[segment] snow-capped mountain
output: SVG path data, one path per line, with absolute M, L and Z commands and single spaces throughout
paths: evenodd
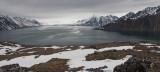
M 13 19 L 16 23 L 17 24 L 22 27 L 26 27 L 35 26 L 39 26 L 40 23 L 38 21 L 34 20 L 27 19 L 25 18 L 17 17 L 13 17 Z
M 135 14 L 134 15 L 132 14 L 134 13 L 130 14 L 134 16 L 128 17 L 130 18 L 134 19 L 133 18 L 135 19 L 149 15 L 154 15 L 160 12 L 160 5 L 156 7 L 148 7 L 140 11 L 139 11 Z
M 142 17 L 148 15 L 153 15 L 158 14 L 156 13 L 160 11 L 156 11 L 160 9 L 160 6 L 156 6 L 158 7 L 148 7 L 143 10 L 136 13 L 132 18 L 137 18 Z
M 119 20 L 124 20 L 132 17 L 136 14 L 133 12 L 129 12 L 129 13 L 119 18 Z
M 18 17 L 14 17 L 6 15 L 4 15 L 0 14 L 0 31 L 3 30 L 9 30 L 23 28 L 37 26 L 41 25 L 40 24 L 38 21 L 24 18 Z
M 17 29 L 21 27 L 13 21 L 9 16 L 1 15 L 0 16 L 0 31 L 2 30 L 6 30 Z
M 93 15 L 93 16 L 87 19 L 80 20 L 77 22 L 79 25 L 86 26 L 102 26 L 115 21 L 119 19 L 117 16 L 110 15 L 106 16 L 97 16 Z
M 127 14 L 119 18 L 119 20 L 125 20 L 129 18 L 130 19 L 137 19 L 141 17 L 143 17 L 149 15 L 154 15 L 160 12 L 160 5 L 156 7 L 148 7 L 142 10 L 137 12 L 138 13 L 130 12 Z

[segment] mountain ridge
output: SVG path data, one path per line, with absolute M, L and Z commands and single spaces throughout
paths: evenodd
M 116 16 L 111 15 L 103 16 L 97 16 L 93 15 L 93 16 L 87 19 L 80 20 L 76 23 L 78 23 L 78 25 L 85 26 L 102 26 L 117 20 L 120 19 Z
M 149 15 L 154 15 L 160 12 L 160 4 L 159 6 L 153 7 L 148 7 L 144 9 L 137 12 L 138 13 L 130 12 L 126 14 L 127 15 L 121 16 L 119 19 L 116 15 L 115 17 L 111 15 L 103 16 L 98 16 L 100 17 L 93 16 L 87 19 L 79 20 L 78 23 L 77 21 L 78 25 L 83 26 L 102 26 L 106 25 L 110 23 L 114 23 L 118 20 L 123 20 L 132 19 L 136 19 Z M 105 19 L 106 16 L 108 19 Z
M 141 17 L 137 19 L 131 19 L 123 20 L 119 20 L 113 23 L 108 24 L 97 29 L 109 31 L 151 31 L 155 32 L 160 31 L 160 19 L 159 21 L 160 17 L 160 13 L 158 13 L 154 15 L 149 15 L 142 17 Z
M 26 18 L 18 17 L 14 17 L 6 15 L 4 15 L 0 14 L 0 31 L 7 30 L 17 29 L 31 27 L 40 26 L 41 23 L 35 20 L 28 19 Z

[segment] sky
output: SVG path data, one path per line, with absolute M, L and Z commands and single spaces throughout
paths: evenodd
M 121 17 L 120 16 L 124 15 L 129 12 L 136 12 L 140 10 L 142 10 L 147 7 L 152 7 L 160 5 L 160 0 L 0 0 L 0 13 L 9 14 L 7 15 L 23 17 L 34 19 L 35 19 L 41 22 L 44 22 L 51 25 L 52 24 L 69 24 L 77 22 L 79 20 L 85 19 L 94 15 L 102 16 L 111 15 L 109 14 L 114 15 Z

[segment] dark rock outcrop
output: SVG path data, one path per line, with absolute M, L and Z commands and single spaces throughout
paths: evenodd
M 123 64 L 119 65 L 114 68 L 114 72 L 148 72 L 148 70 L 151 66 L 151 62 L 147 60 L 144 60 L 136 58 L 132 58 L 130 59 L 126 62 Z
M 0 67 L 0 72 L 27 72 L 28 69 L 24 67 L 20 67 L 19 64 L 11 64 L 13 65 L 8 65 Z

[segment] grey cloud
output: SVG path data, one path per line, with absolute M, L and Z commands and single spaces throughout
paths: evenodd
M 71 15 L 75 15 L 79 16 L 83 14 L 83 13 L 88 14 L 100 13 L 105 14 L 106 13 L 112 14 L 121 13 L 125 13 L 129 11 L 137 11 L 144 8 L 148 6 L 157 6 L 160 2 L 160 0 L 0 0 L 0 11 L 6 13 L 13 15 L 29 17 L 34 18 L 47 18 L 49 17 L 54 18 L 63 17 Z

